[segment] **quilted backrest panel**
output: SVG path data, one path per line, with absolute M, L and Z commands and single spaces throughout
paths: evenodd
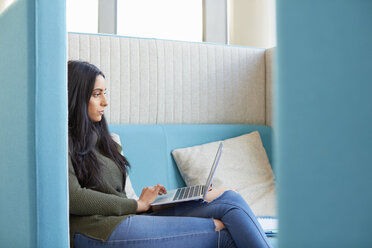
M 274 59 L 275 53 L 275 48 L 271 48 L 266 50 L 265 55 L 266 53 L 266 59 L 265 57 L 266 63 L 266 125 L 272 127 L 273 111 L 272 112 L 273 104 L 272 98 L 273 92 L 273 82 L 274 72 L 273 72 L 275 68 L 273 68 L 275 57 Z
M 105 74 L 108 87 L 108 99 L 110 103 L 105 114 L 109 124 L 177 124 L 224 123 L 267 124 L 266 107 L 266 60 L 265 49 L 212 44 L 125 37 L 110 35 L 69 33 L 68 38 L 68 53 L 69 59 L 89 61 L 99 67 Z

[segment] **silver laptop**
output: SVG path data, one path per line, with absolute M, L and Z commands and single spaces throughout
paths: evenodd
M 219 162 L 221 156 L 223 143 L 221 142 L 218 149 L 212 166 L 207 180 L 205 185 L 198 185 L 180 188 L 173 190 L 169 191 L 164 195 L 159 195 L 151 205 L 155 206 L 180 202 L 202 199 L 204 200 L 207 194 L 209 188 L 215 171 Z

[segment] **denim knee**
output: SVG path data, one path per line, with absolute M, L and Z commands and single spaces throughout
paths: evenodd
M 226 201 L 232 203 L 246 203 L 242 196 L 240 194 L 233 190 L 228 190 L 224 192 L 220 197 L 216 198 L 216 200 Z
M 221 204 L 227 206 L 225 207 L 229 206 L 228 209 L 235 208 L 236 208 L 247 211 L 247 212 L 251 213 L 251 210 L 248 204 L 245 200 L 240 194 L 235 191 L 231 190 L 228 190 L 211 202 L 212 206 L 214 204 Z

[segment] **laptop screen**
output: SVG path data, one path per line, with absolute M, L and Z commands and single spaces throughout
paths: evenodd
M 222 151 L 223 144 L 222 141 L 219 145 L 219 147 L 216 154 L 212 167 L 210 171 L 210 173 L 206 182 L 204 196 L 204 199 L 206 195 L 210 186 L 213 176 L 220 159 Z

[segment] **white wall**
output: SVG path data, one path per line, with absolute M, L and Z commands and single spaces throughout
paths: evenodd
M 230 9 L 229 13 L 230 29 L 230 44 L 237 45 L 242 45 L 246 46 L 267 48 L 276 46 L 276 29 L 275 0 L 230 0 Z

